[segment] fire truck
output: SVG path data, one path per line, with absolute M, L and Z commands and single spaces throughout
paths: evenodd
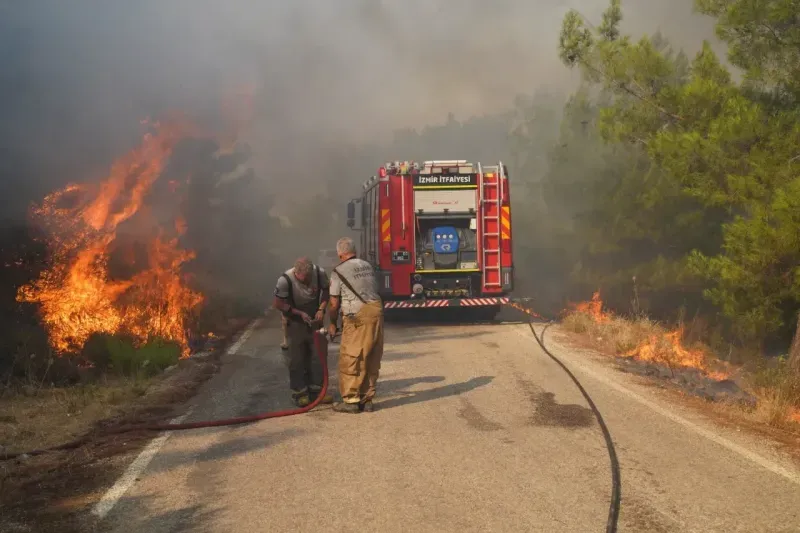
M 360 232 L 359 256 L 375 266 L 385 308 L 390 309 L 441 307 L 471 307 L 486 317 L 493 317 L 504 303 L 508 302 L 514 279 L 508 168 L 501 162 L 488 166 L 463 160 L 388 162 L 378 169 L 378 174 L 363 182 L 361 195 L 348 203 L 347 224 L 353 230 Z

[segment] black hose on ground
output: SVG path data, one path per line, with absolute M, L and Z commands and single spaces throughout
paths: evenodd
M 544 336 L 547 329 L 552 323 L 547 324 L 542 331 L 541 336 L 537 335 L 532 320 L 529 324 L 532 333 L 542 350 L 570 377 L 585 399 L 593 413 L 603 434 L 610 462 L 612 487 L 606 529 L 606 533 L 616 533 L 618 524 L 621 502 L 621 475 L 620 466 L 611 434 L 599 410 L 588 393 L 577 378 L 562 361 L 549 350 L 544 343 Z
M 266 419 L 306 413 L 318 405 L 326 393 L 328 387 L 327 352 L 327 344 L 323 331 L 315 331 L 314 336 L 314 344 L 323 368 L 323 386 L 316 400 L 306 407 L 222 420 L 175 424 L 150 424 L 124 427 L 109 431 L 104 434 L 117 434 L 133 431 L 160 431 L 181 430 L 244 424 Z M 616 533 L 621 503 L 621 477 L 620 468 L 612 437 L 599 410 L 588 393 L 577 378 L 562 361 L 548 350 L 544 343 L 544 335 L 550 324 L 546 325 L 540 337 L 536 332 L 532 321 L 529 321 L 529 326 L 535 339 L 541 348 L 553 361 L 557 363 L 572 380 L 586 400 L 597 420 L 603 434 L 610 461 L 612 484 L 611 498 L 607 523 L 606 533 Z M 74 449 L 84 445 L 97 436 L 88 436 L 54 447 L 26 452 L 0 455 L 0 461 L 9 460 L 25 455 L 32 456 L 54 451 Z M 514 308 L 526 313 L 531 317 L 540 317 L 536 313 L 515 304 L 509 304 Z

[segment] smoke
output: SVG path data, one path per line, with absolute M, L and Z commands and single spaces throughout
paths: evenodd
M 307 201 L 318 206 L 326 221 L 344 205 L 325 205 L 314 197 L 349 187 L 353 190 L 383 161 L 394 130 L 443 123 L 450 112 L 458 119 L 506 111 L 516 96 L 543 88 L 564 94 L 574 88 L 578 77 L 558 63 L 556 48 L 561 19 L 570 7 L 580 9 L 588 19 L 598 21 L 607 0 L 542 1 L 508 0 L 305 0 L 250 2 L 242 0 L 141 0 L 134 2 L 17 2 L 0 8 L 0 158 L 0 214 L 5 218 L 21 219 L 29 203 L 69 181 L 89 181 L 102 177 L 110 161 L 133 146 L 141 133 L 140 119 L 180 110 L 199 122 L 221 126 L 230 122 L 223 105 L 227 101 L 248 99 L 247 112 L 237 123 L 239 137 L 249 145 L 252 195 L 262 195 L 296 226 L 298 217 L 316 217 L 318 212 L 301 214 L 296 210 Z M 677 44 L 696 49 L 701 39 L 712 37 L 711 22 L 692 15 L 690 1 L 673 2 L 648 0 L 623 5 L 627 30 L 638 33 L 662 30 Z M 259 237 L 265 228 L 238 228 Z M 326 238 L 340 230 L 326 227 Z M 319 244 L 309 235 L 308 246 Z M 438 147 L 427 146 L 431 157 Z

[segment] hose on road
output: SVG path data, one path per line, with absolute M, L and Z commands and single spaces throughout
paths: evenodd
M 90 434 L 67 443 L 47 448 L 15 453 L 6 453 L 0 454 L 0 461 L 12 460 L 24 456 L 34 456 L 56 451 L 75 449 L 99 437 L 132 432 L 185 430 L 245 424 L 267 419 L 303 414 L 315 408 L 323 399 L 327 392 L 329 379 L 327 359 L 328 355 L 328 345 L 324 333 L 320 330 L 315 330 L 313 334 L 315 350 L 322 365 L 323 380 L 322 387 L 316 399 L 305 407 L 275 411 L 259 414 L 218 420 L 181 423 L 149 424 L 132 425 L 109 429 L 99 434 Z
M 205 428 L 246 424 L 266 419 L 297 415 L 308 412 L 317 406 L 323 400 L 328 388 L 328 367 L 327 363 L 328 347 L 324 334 L 320 329 L 313 332 L 315 350 L 321 362 L 323 373 L 322 389 L 315 400 L 305 407 L 270 412 L 254 415 L 218 420 L 168 424 L 152 424 L 132 425 L 108 430 L 101 435 L 105 436 L 136 431 L 167 431 Z M 612 490 L 606 530 L 607 533 L 616 533 L 621 501 L 621 477 L 620 468 L 612 437 L 599 410 L 588 393 L 577 378 L 562 361 L 544 345 L 544 335 L 550 323 L 543 330 L 541 336 L 536 333 L 533 322 L 529 320 L 529 326 L 534 337 L 541 348 L 572 380 L 589 405 L 602 431 L 611 465 Z M 95 433 L 61 445 L 48 448 L 17 453 L 7 453 L 0 456 L 0 461 L 15 459 L 24 455 L 29 456 L 41 455 L 49 452 L 75 449 L 98 437 Z M 531 310 L 510 302 L 509 306 L 525 313 L 531 317 L 542 317 Z
M 618 524 L 621 502 L 621 471 L 613 440 L 609 430 L 599 410 L 588 393 L 577 378 L 562 361 L 549 350 L 544 343 L 545 332 L 552 323 L 548 324 L 543 328 L 541 336 L 536 333 L 532 320 L 529 326 L 534 337 L 541 348 L 571 379 L 584 397 L 595 417 L 602 432 L 610 461 L 612 488 L 606 528 L 606 533 L 616 533 Z

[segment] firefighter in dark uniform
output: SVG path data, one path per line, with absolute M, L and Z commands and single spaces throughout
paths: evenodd
M 274 306 L 284 314 L 287 324 L 290 387 L 294 403 L 299 407 L 305 407 L 315 400 L 321 390 L 323 381 L 322 369 L 315 350 L 313 335 L 314 330 L 322 327 L 329 296 L 329 281 L 326 272 L 306 258 L 299 258 L 292 268 L 279 277 L 274 293 L 275 297 Z M 322 403 L 333 403 L 333 396 L 327 395 L 323 398 Z

